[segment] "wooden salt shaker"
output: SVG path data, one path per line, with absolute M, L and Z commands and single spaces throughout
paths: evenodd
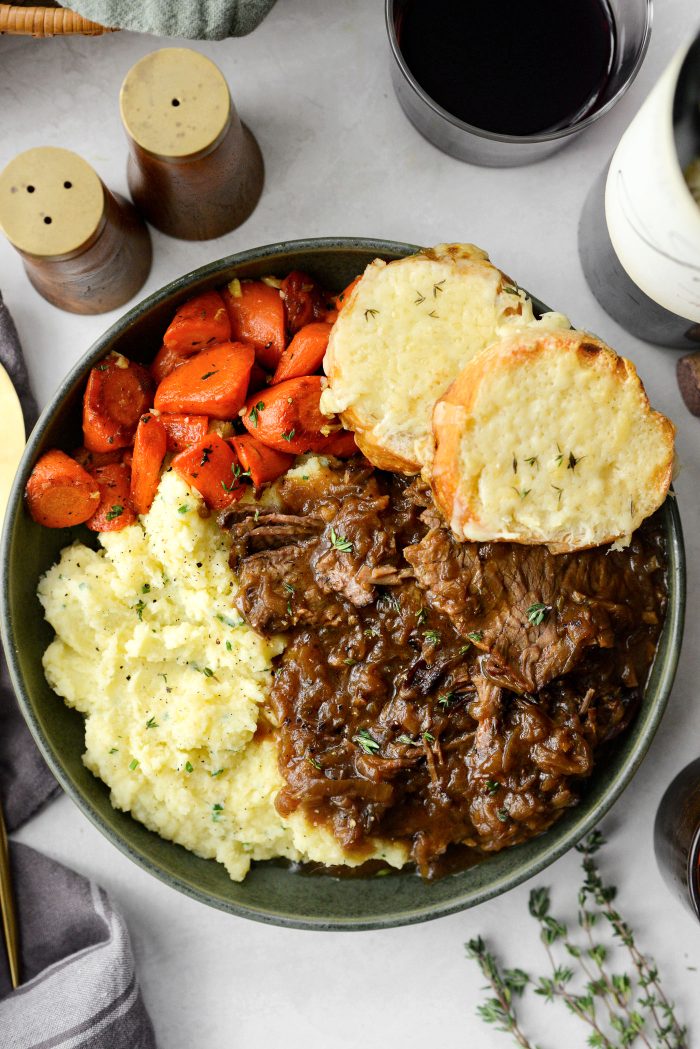
M 249 129 L 241 123 L 230 96 L 228 86 L 218 67 L 201 53 L 185 48 L 164 48 L 143 57 L 128 73 L 121 88 L 120 111 L 129 141 L 128 182 L 133 200 L 143 216 L 160 231 L 180 239 L 199 240 L 221 236 L 239 226 L 253 212 L 262 191 L 264 172 L 261 150 Z
M 145 225 L 130 203 L 107 188 L 90 165 L 78 155 L 68 150 L 52 147 L 37 147 L 20 154 L 12 160 L 0 174 L 0 227 L 21 256 L 30 282 L 45 299 L 63 310 L 84 314 L 98 314 L 121 306 L 137 292 L 148 276 L 152 255 L 150 236 Z

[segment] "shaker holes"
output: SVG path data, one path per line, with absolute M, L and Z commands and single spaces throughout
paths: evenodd
M 178 107 L 180 104 L 180 100 L 176 98 L 172 98 L 171 105 L 174 107 Z

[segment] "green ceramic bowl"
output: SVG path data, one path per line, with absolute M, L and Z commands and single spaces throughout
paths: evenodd
M 148 362 L 160 346 L 162 334 L 177 305 L 194 293 L 216 287 L 235 276 L 254 277 L 305 269 L 331 289 L 341 289 L 375 257 L 398 258 L 416 250 L 413 245 L 354 239 L 321 239 L 266 246 L 216 261 L 176 280 L 132 309 L 100 338 L 64 380 L 33 431 L 17 475 L 6 516 L 2 545 L 2 632 L 13 681 L 26 720 L 56 778 L 89 819 L 125 854 L 169 885 L 198 900 L 234 914 L 269 923 L 316 929 L 368 929 L 418 922 L 465 909 L 511 888 L 553 862 L 594 826 L 628 784 L 642 760 L 662 716 L 672 684 L 681 642 L 685 589 L 685 569 L 681 526 L 674 498 L 669 498 L 659 513 L 668 548 L 670 600 L 668 614 L 640 712 L 613 755 L 591 778 L 581 803 L 543 836 L 498 854 L 474 868 L 428 885 L 412 874 L 346 880 L 302 874 L 272 862 L 257 864 L 243 884 L 232 883 L 221 864 L 200 858 L 146 829 L 128 815 L 111 808 L 107 787 L 83 766 L 83 718 L 52 693 L 44 678 L 40 657 L 53 636 L 35 594 L 40 575 L 55 561 L 61 548 L 77 537 L 88 539 L 88 532 L 44 529 L 31 521 L 23 507 L 22 494 L 28 476 L 38 456 L 51 447 L 70 449 L 81 443 L 81 398 L 88 370 L 111 350 Z

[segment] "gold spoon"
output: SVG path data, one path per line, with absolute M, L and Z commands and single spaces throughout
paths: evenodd
M 1 805 L 0 807 L 0 908 L 6 949 L 12 986 L 15 990 L 20 983 L 19 946 L 18 933 L 11 879 L 8 840 Z

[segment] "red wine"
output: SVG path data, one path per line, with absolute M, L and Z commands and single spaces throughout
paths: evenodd
M 472 126 L 499 134 L 530 135 L 567 128 L 592 112 L 601 102 L 615 59 L 615 34 L 613 18 L 605 0 L 407 0 L 399 9 L 396 28 L 399 47 L 412 76 L 429 96 L 445 110 Z

